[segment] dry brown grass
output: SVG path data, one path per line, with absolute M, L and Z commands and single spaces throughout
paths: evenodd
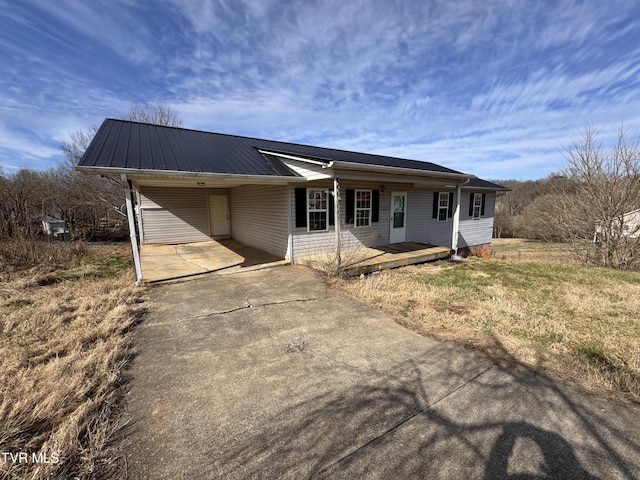
M 28 462 L 4 462 L 0 457 L 0 474 L 7 478 L 87 478 L 108 476 L 115 468 L 114 452 L 105 447 L 116 426 L 114 420 L 120 397 L 125 368 L 131 357 L 131 329 L 143 311 L 144 289 L 133 287 L 133 275 L 128 264 L 129 253 L 126 246 L 109 246 L 61 244 L 63 248 L 82 249 L 84 254 L 67 256 L 63 252 L 60 257 L 69 259 L 54 264 L 43 262 L 38 267 L 25 262 L 3 270 L 4 277 L 0 287 L 0 358 L 3 366 L 0 372 L 0 452 L 28 453 Z M 33 463 L 31 454 L 44 455 L 50 460 L 60 459 L 57 463 Z
M 630 403 L 640 405 L 640 273 L 619 271 L 575 265 L 568 246 L 511 241 L 496 245 L 495 257 L 489 260 L 471 259 L 462 264 L 440 263 L 404 268 L 361 279 L 341 280 L 334 283 L 337 287 L 360 299 L 379 306 L 393 315 L 399 323 L 424 335 L 480 349 L 502 366 L 534 369 L 557 379 L 577 384 L 590 391 L 598 391 Z

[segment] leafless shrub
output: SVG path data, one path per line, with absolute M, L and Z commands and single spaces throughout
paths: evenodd
M 308 266 L 320 272 L 328 278 L 334 278 L 343 276 L 348 268 L 371 257 L 373 251 L 365 245 L 372 243 L 372 235 L 358 239 L 352 236 L 349 229 L 342 227 L 342 231 L 339 251 L 335 249 L 321 253 L 310 255 L 300 259 L 300 263 Z M 320 240 L 314 248 L 315 251 L 321 251 L 327 246 Z
M 36 268 L 42 271 L 52 270 L 64 268 L 65 269 L 79 266 L 87 251 L 87 244 L 83 242 L 72 242 L 20 239 L 14 238 L 0 242 L 0 269 L 7 275 L 13 272 L 17 272 Z
M 609 150 L 603 149 L 598 133 L 592 128 L 587 128 L 581 137 L 575 138 L 566 152 L 566 164 L 562 178 L 553 185 L 555 192 L 552 211 L 548 216 L 561 236 L 574 243 L 578 252 L 584 252 L 584 244 L 595 239 L 598 247 L 590 255 L 589 260 L 601 266 L 628 269 L 640 266 L 640 235 L 625 231 L 625 213 L 640 209 L 640 144 L 638 138 L 630 138 L 624 129 L 618 130 L 616 142 Z

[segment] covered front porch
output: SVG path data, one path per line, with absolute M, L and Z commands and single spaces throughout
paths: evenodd
M 452 251 L 449 247 L 434 246 L 415 242 L 402 242 L 373 247 L 362 247 L 355 249 L 342 250 L 340 258 L 341 265 L 340 272 L 348 276 L 352 276 L 404 266 L 432 261 L 451 257 Z M 299 262 L 320 269 L 329 262 L 336 262 L 337 258 L 335 253 L 328 254 L 312 255 L 301 258 Z

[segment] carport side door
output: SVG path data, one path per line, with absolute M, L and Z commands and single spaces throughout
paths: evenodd
M 209 195 L 210 237 L 217 238 L 230 237 L 231 232 L 230 227 L 229 198 L 226 194 Z
M 392 192 L 391 201 L 390 232 L 389 244 L 396 243 L 405 242 L 406 238 L 406 204 L 407 196 L 406 192 Z

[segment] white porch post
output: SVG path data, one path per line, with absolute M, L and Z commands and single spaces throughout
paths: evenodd
M 341 265 L 340 235 L 340 188 L 339 179 L 334 177 L 333 193 L 334 197 L 334 221 L 335 225 L 336 247 L 337 265 L 339 269 Z
M 467 178 L 466 180 L 457 186 L 456 195 L 456 205 L 455 212 L 453 218 L 452 247 L 451 247 L 454 252 L 454 256 L 458 257 L 457 256 L 458 252 L 459 230 L 460 215 L 461 203 L 461 192 L 462 186 L 470 182 L 472 178 Z
M 140 285 L 143 278 L 136 234 L 135 217 L 133 207 L 131 184 L 124 173 L 121 176 L 121 181 L 124 187 L 128 221 L 130 232 L 130 237 L 134 261 L 134 266 L 136 278 L 136 284 Z

